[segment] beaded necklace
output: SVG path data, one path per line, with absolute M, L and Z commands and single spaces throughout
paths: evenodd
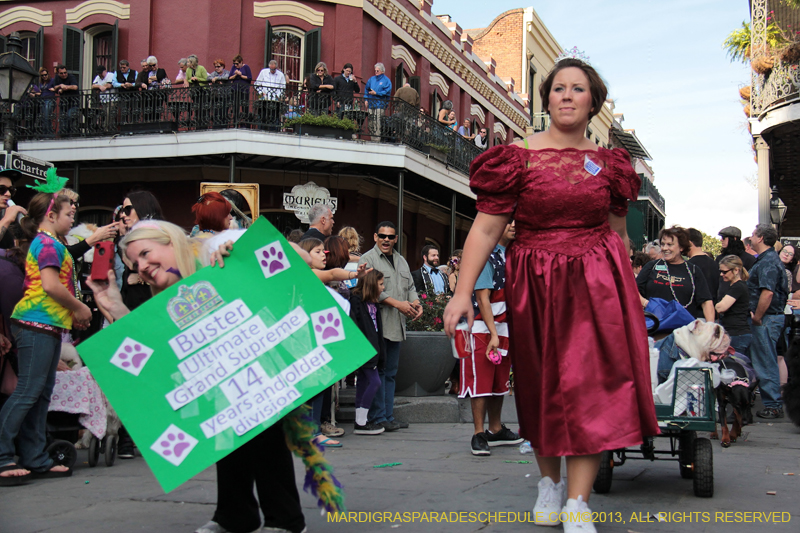
M 76 270 L 77 266 L 73 256 L 65 246 L 65 250 L 72 260 L 72 279 L 75 296 L 78 300 L 81 300 L 81 295 L 78 283 Z M 46 230 L 40 228 L 37 232 L 44 234 L 48 236 L 59 243 L 64 244 L 59 238 Z
M 681 306 L 685 309 L 691 304 L 694 298 L 695 292 L 695 284 L 692 272 L 691 271 L 690 265 L 687 264 L 686 267 L 692 286 L 692 293 L 690 298 L 687 304 Z M 667 273 L 670 290 L 675 301 L 676 301 L 680 304 L 679 300 L 675 293 L 672 283 L 672 278 L 669 271 L 668 263 L 662 259 L 661 261 L 664 263 Z

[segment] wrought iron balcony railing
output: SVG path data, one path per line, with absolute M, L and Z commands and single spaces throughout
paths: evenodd
M 400 143 L 428 154 L 434 147 L 443 163 L 467 175 L 471 161 L 482 152 L 475 144 L 402 100 L 394 99 L 366 98 L 362 95 L 320 94 L 250 86 L 228 85 L 194 88 L 168 88 L 144 91 L 118 92 L 81 91 L 74 95 L 49 98 L 27 98 L 17 105 L 14 113 L 15 131 L 18 140 L 113 136 L 123 134 L 194 131 L 237 128 L 296 133 L 296 128 L 287 127 L 287 121 L 307 113 L 348 118 L 355 123 L 357 130 L 341 136 L 347 140 L 355 138 Z
M 665 201 L 664 199 L 655 186 L 648 178 L 640 174 L 642 178 L 642 182 L 638 196 L 647 198 L 663 213 L 665 213 Z

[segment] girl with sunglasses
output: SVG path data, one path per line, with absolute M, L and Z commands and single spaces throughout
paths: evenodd
M 12 176 L 14 171 L 10 169 L 0 169 L 0 210 L 3 214 L 0 218 L 0 249 L 8 249 L 13 247 L 14 243 L 13 239 L 8 231 L 9 226 L 21 216 L 27 213 L 25 208 L 13 204 L 11 200 L 17 189 L 12 184 Z

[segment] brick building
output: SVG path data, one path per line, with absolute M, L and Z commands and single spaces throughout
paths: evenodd
M 9 1 L 0 5 L 0 34 L 20 33 L 24 55 L 35 68 L 64 64 L 79 82 L 82 93 L 73 105 L 57 104 L 54 116 L 43 118 L 35 100 L 21 105 L 22 117 L 17 133 L 20 152 L 55 163 L 82 195 L 80 217 L 101 222 L 129 191 L 139 186 L 153 191 L 164 203 L 168 218 L 186 227 L 191 224 L 190 206 L 204 181 L 258 183 L 261 189 L 259 210 L 284 231 L 301 225 L 282 205 L 282 196 L 295 185 L 313 181 L 339 198 L 336 226 L 353 225 L 369 239 L 377 220 L 402 219 L 403 248 L 415 250 L 432 241 L 444 250 L 460 247 L 475 213 L 473 196 L 468 188 L 468 163 L 477 153 L 459 138 L 437 136 L 437 126 L 425 115 L 397 123 L 398 110 L 382 112 L 383 134 L 367 130 L 369 121 L 362 118 L 353 139 L 302 137 L 284 127 L 285 111 L 292 103 L 289 92 L 281 103 L 278 127 L 266 127 L 259 117 L 262 96 L 253 90 L 240 113 L 232 112 L 220 97 L 203 109 L 196 94 L 174 89 L 141 92 L 132 106 L 141 111 L 126 118 L 116 109 L 101 116 L 97 97 L 90 90 L 96 64 L 114 71 L 120 59 L 127 59 L 137 71 L 141 59 L 153 54 L 171 79 L 178 74 L 178 59 L 195 53 L 210 72 L 214 59 L 222 58 L 230 69 L 232 56 L 241 54 L 255 76 L 273 57 L 287 76 L 290 90 L 295 90 L 320 60 L 335 74 L 349 61 L 362 88 L 377 62 L 382 62 L 395 90 L 406 81 L 419 91 L 423 108 L 433 116 L 443 101 L 452 100 L 460 123 L 465 118 L 489 129 L 493 143 L 506 143 L 524 135 L 531 122 L 530 111 L 512 86 L 497 74 L 495 61 L 485 61 L 458 25 L 431 15 L 431 0 L 302 0 L 298 1 L 206 0 L 57 0 Z M 451 151 L 441 163 L 429 155 L 420 138 L 432 138 L 426 144 L 449 143 Z M 65 129 L 64 116 L 75 122 Z

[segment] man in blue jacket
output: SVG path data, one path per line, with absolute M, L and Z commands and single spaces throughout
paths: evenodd
M 392 90 L 392 84 L 389 78 L 385 74 L 385 68 L 383 63 L 377 63 L 374 67 L 375 75 L 370 78 L 365 85 L 364 92 L 364 96 L 368 103 L 370 115 L 370 135 L 376 136 L 380 136 L 381 123 L 381 118 L 384 114 L 383 109 L 387 107 Z

